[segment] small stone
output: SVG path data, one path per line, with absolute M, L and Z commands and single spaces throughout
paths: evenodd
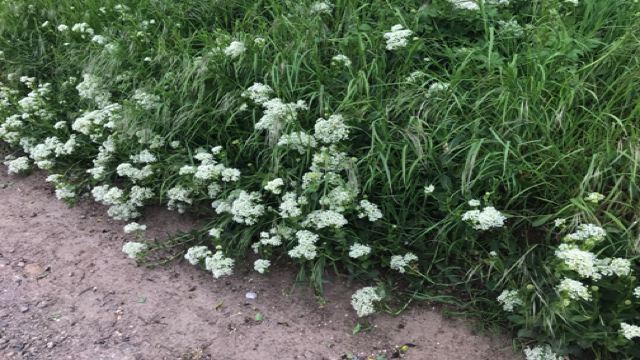
M 50 349 L 54 347 L 54 343 L 52 342 L 48 342 L 46 346 L 47 346 L 48 349 Z
M 42 301 L 38 303 L 37 307 L 40 308 L 44 308 L 48 306 L 47 302 L 46 301 Z
M 6 354 L 6 357 L 11 357 L 16 353 L 12 352 L 10 352 Z
M 17 266 L 21 268 L 25 266 L 25 263 L 23 262 L 18 262 Z
M 27 312 L 29 309 L 30 308 L 26 305 L 24 305 L 20 307 L 20 311 L 23 313 Z
M 72 271 L 70 274 L 69 272 L 69 277 L 73 277 L 74 275 L 74 274 Z
M 86 217 L 86 215 L 82 215 L 81 217 L 80 215 L 80 219 L 85 219 Z
M 37 212 L 36 214 L 35 212 L 31 214 L 31 217 L 36 217 L 37 216 Z

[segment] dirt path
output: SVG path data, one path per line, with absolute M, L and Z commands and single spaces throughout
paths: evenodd
M 519 358 L 509 351 L 500 351 L 510 345 L 504 338 L 475 336 L 463 320 L 446 320 L 435 308 L 422 304 L 396 317 L 385 314 L 373 315 L 375 329 L 350 335 L 359 320 L 349 302 L 351 294 L 358 288 L 339 283 L 325 285 L 327 304 L 322 307 L 306 289 L 297 287 L 295 293 L 290 291 L 295 275 L 294 266 L 275 266 L 270 274 L 262 276 L 252 270 L 250 264 L 237 266 L 233 276 L 217 280 L 185 262 L 175 262 L 152 270 L 138 266 L 121 251 L 123 243 L 133 237 L 122 231 L 123 223 L 109 220 L 106 216 L 106 208 L 92 202 L 82 203 L 71 209 L 56 198 L 51 187 L 44 182 L 45 173 L 37 172 L 26 178 L 7 175 L 6 167 L 0 165 L 0 184 L 14 182 L 10 186 L 0 189 L 0 352 L 0 358 L 65 359 L 150 359 L 222 359 L 226 360 L 317 359 L 338 359 L 349 350 L 364 359 L 384 354 L 391 360 L 394 349 L 407 343 L 416 344 L 405 355 L 406 359 L 433 360 L 509 360 Z M 163 238 L 166 232 L 186 231 L 199 225 L 194 219 L 154 207 L 140 223 L 148 225 L 147 236 Z M 257 310 L 265 316 L 262 323 L 251 322 Z M 252 300 L 244 298 L 247 291 L 257 292 L 258 297 Z

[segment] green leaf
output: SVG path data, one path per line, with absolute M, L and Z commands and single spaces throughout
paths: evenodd
M 524 328 L 523 328 L 519 330 L 517 336 L 519 338 L 524 338 L 531 337 L 533 336 L 533 332 L 531 330 Z
M 591 318 L 583 315 L 575 315 L 570 318 L 571 321 L 580 322 L 585 321 L 590 319 Z
M 145 303 L 147 299 L 147 298 L 140 297 L 137 301 L 139 303 Z
M 534 227 L 538 227 L 544 224 L 550 219 L 553 217 L 553 214 L 549 215 L 548 215 L 540 217 L 532 223 L 533 228 Z
M 214 309 L 217 311 L 219 307 L 223 304 L 223 302 L 219 302 L 215 307 Z
M 358 333 L 358 331 L 359 333 L 361 329 L 361 325 L 362 324 L 358 323 L 353 330 L 352 334 L 354 335 Z
M 263 315 L 261 313 L 257 313 L 255 316 L 255 320 L 258 321 L 262 321 L 263 319 Z
M 517 324 L 523 324 L 525 323 L 525 319 L 523 316 L 517 315 L 511 315 L 507 317 L 509 320 Z

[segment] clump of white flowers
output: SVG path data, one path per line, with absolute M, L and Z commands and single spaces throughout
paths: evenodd
M 527 360 L 564 360 L 564 357 L 558 355 L 553 351 L 549 345 L 543 346 L 537 346 L 533 348 L 527 347 L 524 351 Z
M 301 100 L 295 103 L 285 103 L 278 98 L 267 100 L 260 104 L 265 108 L 262 116 L 258 123 L 255 124 L 255 130 L 263 130 L 267 129 L 276 132 L 286 124 L 296 119 L 298 110 L 306 110 L 307 106 L 305 102 Z
M 233 41 L 228 47 L 224 49 L 224 54 L 232 59 L 234 59 L 238 57 L 244 53 L 246 49 L 245 45 L 242 42 L 238 41 Z
M 361 317 L 369 315 L 375 313 L 374 302 L 383 300 L 381 296 L 376 293 L 376 287 L 364 287 L 364 288 L 357 290 L 352 297 L 351 303 L 353 307 L 356 311 L 358 316 Z
M 640 337 L 640 327 L 634 325 L 630 325 L 626 323 L 621 323 L 621 333 L 626 339 L 630 340 L 634 338 L 635 337 Z
M 225 275 L 232 275 L 233 271 L 234 260 L 230 258 L 225 258 L 222 252 L 218 252 L 211 256 L 207 257 L 205 260 L 205 267 L 207 271 L 212 271 L 214 277 L 218 278 Z
M 199 262 L 207 257 L 212 255 L 212 252 L 205 246 L 195 246 L 188 249 L 184 257 L 188 260 L 191 265 L 197 265 Z
M 57 27 L 58 31 L 63 32 L 69 29 L 67 25 L 63 24 L 61 24 Z
M 417 256 L 410 252 L 409 252 L 403 256 L 395 255 L 391 257 L 390 265 L 391 269 L 397 270 L 401 273 L 405 273 L 405 267 L 410 265 L 411 262 L 419 260 Z
M 554 225 L 555 227 L 559 227 L 566 224 L 566 219 L 558 218 L 554 220 Z
M 504 290 L 501 294 L 496 300 L 503 305 L 503 309 L 509 312 L 513 312 L 515 307 L 524 303 L 519 299 L 517 290 Z
M 135 222 L 133 222 L 131 223 L 126 225 L 124 228 L 125 233 L 130 233 L 140 231 L 145 231 L 146 229 L 146 225 L 141 225 Z
M 254 261 L 254 269 L 258 272 L 262 274 L 264 274 L 267 269 L 270 265 L 271 264 L 269 260 L 261 259 Z
M 306 219 L 302 223 L 301 221 L 301 226 L 306 227 L 313 227 L 317 229 L 321 229 L 327 227 L 341 228 L 348 223 L 348 222 L 344 216 L 338 212 L 333 210 L 316 210 L 307 215 Z
M 180 213 L 184 213 L 188 207 L 192 204 L 193 200 L 190 197 L 193 192 L 192 189 L 185 188 L 181 185 L 177 185 L 167 191 L 167 197 L 169 198 L 168 207 L 169 210 L 177 209 Z
M 480 8 L 477 2 L 472 0 L 449 0 L 449 1 L 453 6 L 456 9 L 460 9 L 474 11 L 478 11 Z
M 477 207 L 481 205 L 480 201 L 475 199 L 473 199 L 468 202 L 468 203 L 469 206 L 473 207 Z
M 265 209 L 264 205 L 259 204 L 260 199 L 260 195 L 256 192 L 249 193 L 245 191 L 241 191 L 233 202 L 230 210 L 229 211 L 233 216 L 233 220 L 241 224 L 252 225 L 257 223 L 259 217 L 264 213 Z
M 423 79 L 426 75 L 424 72 L 420 71 L 414 71 L 404 80 L 409 83 L 414 83 Z
M 282 178 L 278 178 L 268 182 L 264 189 L 269 191 L 273 193 L 274 194 L 280 194 L 282 191 L 281 187 L 284 186 L 284 182 Z
M 220 228 L 213 228 L 209 231 L 209 235 L 213 238 L 217 239 L 220 238 L 220 237 L 222 233 L 222 229 Z
M 430 97 L 435 95 L 438 93 L 447 91 L 449 89 L 450 85 L 449 83 L 435 82 L 433 83 L 432 83 L 427 91 L 426 97 Z
M 56 189 L 56 196 L 59 200 L 63 200 L 73 198 L 75 197 L 75 192 L 70 189 L 71 188 L 65 187 L 59 187 L 61 188 Z
M 435 186 L 431 184 L 432 185 L 425 186 L 424 189 L 425 194 L 428 195 L 432 194 L 435 190 Z
M 288 146 L 288 147 L 298 151 L 300 154 L 304 154 L 309 148 L 314 148 L 318 145 L 314 137 L 303 132 L 291 132 L 293 133 L 283 135 L 277 144 L 279 146 Z
M 561 283 L 557 286 L 557 290 L 562 293 L 566 293 L 570 298 L 575 300 L 582 299 L 587 301 L 591 301 L 591 295 L 588 290 L 588 288 L 579 281 L 574 280 L 566 278 L 561 281 Z
M 350 67 L 352 63 L 350 59 L 346 56 L 341 54 L 338 54 L 332 58 L 331 64 L 335 66 L 339 66 Z
M 591 192 L 583 199 L 586 201 L 591 202 L 595 204 L 597 204 L 605 198 L 605 196 L 599 193 L 595 192 Z
M 371 248 L 365 245 L 359 244 L 360 243 L 356 243 L 350 246 L 349 256 L 352 258 L 357 258 L 368 255 L 371 251 Z
M 555 256 L 559 259 L 563 260 L 567 269 L 575 271 L 583 277 L 590 278 L 597 280 L 601 278 L 601 274 L 598 272 L 598 268 L 596 265 L 596 255 L 590 252 L 581 250 L 576 245 L 568 244 L 561 244 L 555 252 Z
M 520 25 L 516 20 L 507 21 L 503 21 L 501 20 L 497 22 L 500 27 L 500 33 L 503 34 L 513 36 L 517 38 L 519 38 L 523 36 L 524 35 L 524 31 Z
M 377 205 L 372 203 L 367 200 L 361 200 L 360 203 L 358 217 L 361 218 L 368 217 L 369 221 L 374 222 L 382 218 L 383 216 Z
M 604 240 L 606 235 L 606 231 L 602 228 L 593 224 L 581 224 L 578 228 L 574 233 L 567 235 L 564 239 L 565 242 L 573 242 L 582 241 L 586 243 L 589 242 L 594 244 Z
M 265 102 L 270 99 L 271 94 L 273 93 L 273 89 L 269 85 L 265 85 L 260 83 L 255 83 L 250 87 L 246 91 L 242 93 L 241 97 L 247 97 L 256 103 L 261 104 Z
M 498 227 L 502 227 L 506 218 L 498 211 L 493 207 L 485 207 L 482 211 L 478 210 L 474 210 L 468 211 L 463 215 L 462 220 L 467 222 L 471 225 L 474 230 L 487 230 L 491 228 Z
M 148 247 L 146 244 L 135 242 L 128 242 L 123 246 L 123 250 L 122 251 L 127 254 L 130 258 L 136 258 L 138 254 L 148 249 Z
M 637 286 L 634 290 L 634 296 L 638 297 L 639 299 L 640 297 L 640 285 L 638 288 Z
M 627 259 L 621 258 L 615 258 L 613 259 L 607 258 L 601 260 L 597 260 L 596 263 L 601 274 L 607 276 L 615 275 L 620 276 L 627 276 L 632 272 L 631 265 L 631 261 Z
M 299 200 L 297 194 L 294 192 L 288 192 L 282 197 L 282 201 L 280 205 L 280 216 L 285 219 L 302 215 L 302 210 L 301 212 L 300 205 L 306 204 L 306 198 L 302 195 Z
M 408 42 L 407 38 L 413 34 L 413 31 L 404 28 L 401 24 L 397 24 L 392 27 L 390 32 L 385 33 L 384 36 L 387 42 L 386 48 L 391 51 L 400 49 L 407 46 Z
M 30 168 L 30 163 L 28 157 L 25 156 L 15 159 L 12 157 L 6 156 L 4 163 L 8 168 L 8 173 L 10 174 L 12 173 L 19 174 L 27 172 Z
M 322 1 L 319 1 L 314 3 L 311 7 L 310 12 L 312 15 L 314 14 L 318 15 L 323 14 L 331 14 L 332 10 L 333 10 L 334 6 L 330 1 L 326 0 Z
M 261 47 L 262 45 L 263 47 L 266 43 L 266 41 L 265 39 L 260 37 L 256 37 L 254 40 L 254 44 Z
M 315 138 L 327 144 L 331 144 L 348 139 L 349 130 L 344 123 L 344 119 L 342 115 L 336 114 L 337 115 L 332 115 L 326 120 L 322 118 L 317 119 L 315 126 Z
M 296 237 L 298 240 L 298 245 L 288 252 L 289 256 L 293 258 L 299 258 L 303 257 L 309 260 L 314 259 L 317 255 L 315 243 L 319 240 L 319 236 L 307 230 L 301 230 L 296 232 Z

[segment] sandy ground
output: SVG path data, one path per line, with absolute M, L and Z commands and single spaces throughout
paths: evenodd
M 44 182 L 47 173 L 37 172 L 25 178 L 7 174 L 7 168 L 0 165 L 0 184 L 14 183 L 0 190 L 0 358 L 65 359 L 221 359 L 225 360 L 262 359 L 340 359 L 347 351 L 357 354 L 359 359 L 376 358 L 383 353 L 390 360 L 396 348 L 407 343 L 415 345 L 404 354 L 405 359 L 432 360 L 509 360 L 521 357 L 509 351 L 510 340 L 500 336 L 476 336 L 469 320 L 445 318 L 433 304 L 416 304 L 401 315 L 377 314 L 370 319 L 373 329 L 353 335 L 352 331 L 359 320 L 349 302 L 351 294 L 363 284 L 349 286 L 339 282 L 325 285 L 325 304 L 318 302 L 307 288 L 298 286 L 291 292 L 297 269 L 284 263 L 275 266 L 266 277 L 256 273 L 250 264 L 237 266 L 233 276 L 217 280 L 184 261 L 177 261 L 152 269 L 138 266 L 121 251 L 122 245 L 133 238 L 122 230 L 123 223 L 109 220 L 104 207 L 87 200 L 70 209 L 53 195 L 53 188 Z M 140 222 L 148 226 L 147 237 L 166 238 L 166 232 L 185 231 L 199 227 L 195 218 L 158 208 L 151 208 Z M 262 322 L 254 322 L 256 311 L 265 315 Z M 258 293 L 257 299 L 246 299 L 247 291 Z

